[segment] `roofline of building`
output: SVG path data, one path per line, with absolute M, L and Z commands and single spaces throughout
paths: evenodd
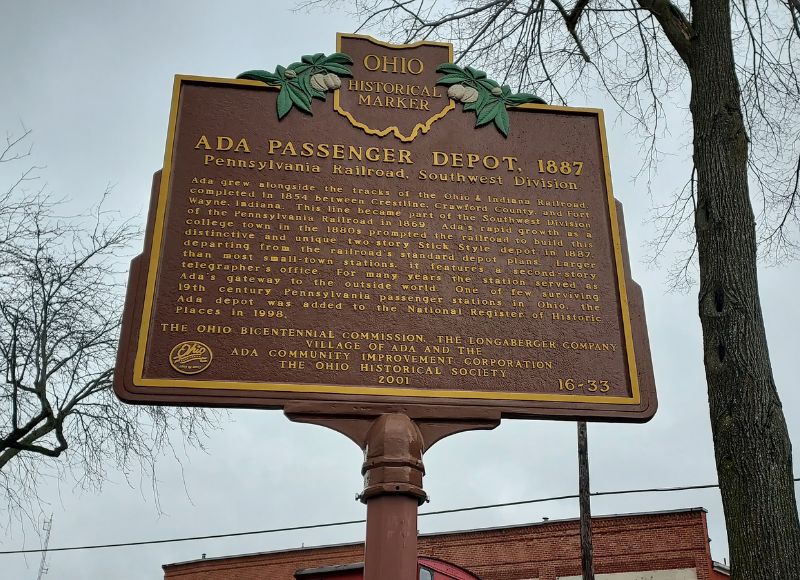
M 279 553 L 296 552 L 308 550 L 328 548 L 335 548 L 358 545 L 364 543 L 362 541 L 320 545 L 266 551 L 197 559 L 161 565 L 163 569 L 204 562 L 212 562 L 232 559 L 263 556 Z M 420 537 L 430 537 L 508 530 L 521 528 L 579 521 L 579 518 L 564 518 L 566 519 L 550 520 L 484 528 L 475 528 L 420 534 Z M 704 507 L 692 507 L 668 510 L 599 515 L 592 515 L 592 520 L 598 520 L 631 517 L 668 515 L 673 514 L 696 512 L 708 513 Z
M 713 570 L 718 572 L 723 573 L 729 576 L 731 571 L 729 566 L 725 564 L 716 561 L 712 561 L 712 566 Z
M 295 572 L 295 579 L 299 576 L 305 576 L 315 574 L 322 574 L 330 572 L 341 572 L 359 570 L 364 568 L 364 561 L 355 563 L 339 565 L 334 565 L 312 568 L 302 569 Z
M 364 569 L 364 560 L 359 562 L 348 564 L 330 565 L 320 567 L 301 569 L 294 573 L 296 579 L 302 576 L 316 575 L 331 572 L 338 572 L 359 570 Z M 471 572 L 456 564 L 431 556 L 418 555 L 418 565 L 432 567 L 438 565 L 444 565 L 450 568 L 455 568 L 472 576 L 476 576 Z

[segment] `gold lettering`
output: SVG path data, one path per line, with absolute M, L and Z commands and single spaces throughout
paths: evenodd
M 206 150 L 210 150 L 212 148 L 211 147 L 207 138 L 205 135 L 202 135 L 198 141 L 194 148 L 196 149 L 200 149 L 201 147 Z
M 363 64 L 366 69 L 372 71 L 379 71 L 384 73 L 420 75 L 424 69 L 424 63 L 419 59 L 394 56 L 390 57 L 386 55 L 381 56 L 374 54 L 367 54 L 363 60 Z

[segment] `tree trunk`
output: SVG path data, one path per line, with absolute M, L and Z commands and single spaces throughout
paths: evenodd
M 781 580 L 800 579 L 800 533 L 792 470 L 791 444 L 772 372 L 758 292 L 755 220 L 749 196 L 747 164 L 748 139 L 740 104 L 740 94 L 732 49 L 729 0 L 693 1 L 693 39 L 688 65 L 692 81 L 691 104 L 694 132 L 694 161 L 697 172 L 697 193 L 696 230 L 700 269 L 699 313 L 703 332 L 705 365 L 718 474 L 728 533 L 733 578 L 740 580 Z

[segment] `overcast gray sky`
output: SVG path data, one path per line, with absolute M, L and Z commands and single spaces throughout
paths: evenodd
M 356 24 L 341 13 L 295 13 L 289 1 L 106 2 L 79 0 L 60 2 L 0 0 L 0 131 L 18 131 L 21 123 L 34 130 L 34 157 L 50 190 L 83 208 L 94 203 L 108 184 L 114 184 L 112 206 L 144 220 L 152 174 L 162 162 L 174 73 L 231 77 L 245 70 L 290 64 L 304 54 L 335 51 L 335 32 L 352 32 Z M 353 499 L 360 488 L 360 451 L 344 437 L 321 428 L 290 423 L 278 412 L 235 411 L 219 431 L 211 434 L 205 453 L 187 449 L 179 468 L 172 457 L 160 462 L 160 512 L 145 476 L 115 474 L 100 493 L 77 490 L 71 481 L 51 481 L 42 486 L 47 513 L 54 514 L 50 547 L 243 531 L 365 517 L 365 507 Z M 645 264 L 646 244 L 654 235 L 648 208 L 665 200 L 688 174 L 684 111 L 669 110 L 672 136 L 651 197 L 644 184 L 631 180 L 640 166 L 639 149 L 623 121 L 615 121 L 617 111 L 606 109 L 615 195 L 624 203 L 634 278 L 643 286 L 660 404 L 656 418 L 646 425 L 589 425 L 593 491 L 716 482 L 707 406 L 695 288 L 688 294 L 667 294 L 666 271 Z M 506 421 L 495 431 L 463 434 L 440 442 L 426 456 L 426 488 L 432 499 L 425 511 L 573 493 L 577 490 L 575 424 L 544 421 Z M 67 580 L 97 577 L 137 580 L 159 578 L 161 564 L 199 558 L 363 539 L 364 529 L 357 526 L 192 543 L 50 554 L 48 577 Z M 797 263 L 761 271 L 762 299 L 774 369 L 792 436 L 800 432 L 800 394 L 797 385 L 796 330 L 800 325 L 795 293 L 800 277 Z M 593 513 L 602 514 L 702 506 L 709 510 L 712 556 L 720 561 L 728 555 L 718 491 L 710 490 L 593 499 Z M 420 519 L 421 532 L 505 525 L 578 516 L 575 500 Z M 40 557 L 0 556 L 3 578 L 36 579 Z M 0 550 L 39 546 L 33 530 L 12 524 L 0 541 Z M 603 106 L 601 99 L 573 103 Z

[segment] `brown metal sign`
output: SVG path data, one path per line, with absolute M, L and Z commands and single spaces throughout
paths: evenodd
M 132 264 L 114 388 L 124 401 L 279 408 L 295 402 L 378 406 L 414 414 L 459 413 L 491 408 L 505 415 L 643 421 L 655 413 L 656 399 L 640 289 L 630 278 L 619 207 L 612 194 L 602 111 L 531 104 L 473 69 L 453 66 L 450 45 L 425 43 L 404 47 L 386 45 L 364 36 L 339 35 L 336 55 L 313 55 L 277 72 L 252 71 L 239 80 L 176 76 L 164 167 L 155 177 L 144 252 Z

